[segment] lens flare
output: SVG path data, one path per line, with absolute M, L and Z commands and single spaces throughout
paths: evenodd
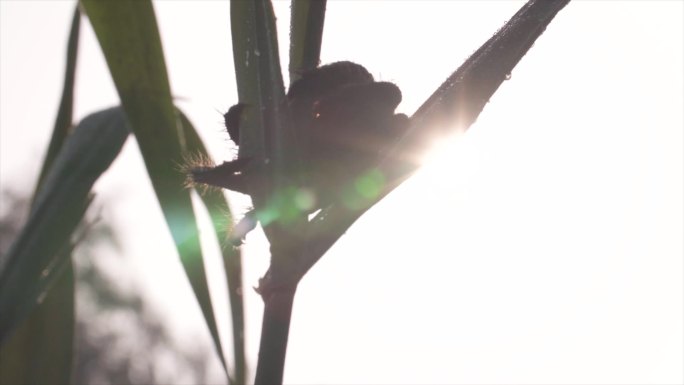
M 356 179 L 354 185 L 356 192 L 362 196 L 369 199 L 373 199 L 379 195 L 385 183 L 385 179 L 382 173 L 377 169 L 372 169 L 365 173 Z

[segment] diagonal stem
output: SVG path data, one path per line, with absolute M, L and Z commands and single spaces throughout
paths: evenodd
M 343 234 L 359 218 L 369 209 L 397 187 L 417 170 L 419 164 L 404 156 L 422 151 L 436 135 L 445 135 L 444 128 L 466 130 L 477 118 L 490 98 L 555 16 L 571 0 L 530 0 L 494 35 L 475 52 L 452 74 L 444 82 L 411 118 L 411 128 L 405 136 L 397 141 L 393 150 L 380 165 L 380 170 L 389 182 L 377 197 L 358 210 L 352 211 L 338 205 L 334 205 L 318 214 L 309 224 L 308 243 L 300 249 L 301 260 L 298 279 L 302 277 Z
M 351 211 L 337 204 L 321 211 L 316 217 L 304 226 L 303 239 L 290 243 L 287 253 L 277 256 L 273 252 L 271 271 L 260 281 L 259 290 L 265 303 L 259 359 L 255 384 L 281 384 L 293 301 L 297 283 L 304 275 L 359 217 L 411 175 L 418 167 L 417 163 L 404 160 L 401 155 L 424 149 L 426 140 L 437 134 L 440 127 L 467 129 L 475 120 L 490 98 L 554 17 L 570 0 L 529 0 L 511 19 L 506 25 L 491 38 L 445 81 L 414 115 L 408 134 L 397 142 L 393 152 L 379 167 L 390 182 L 378 196 L 357 211 Z M 282 263 L 277 266 L 272 263 L 278 260 Z

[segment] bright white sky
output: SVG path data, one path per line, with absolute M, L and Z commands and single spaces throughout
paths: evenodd
M 564 8 L 490 102 L 468 134 L 441 143 L 422 171 L 361 219 L 301 282 L 295 305 L 285 377 L 287 383 L 660 384 L 684 382 L 683 190 L 684 1 L 577 1 Z M 355 2 L 330 1 L 326 21 L 321 61 L 353 60 L 363 64 L 378 78 L 398 83 L 405 97 L 398 110 L 411 114 L 434 89 L 522 5 L 522 1 Z M 0 181 L 2 188 L 31 189 L 46 147 L 61 92 L 66 41 L 73 1 L 26 2 L 1 0 Z M 109 173 L 96 185 L 103 218 L 113 221 L 124 234 L 124 259 L 111 264 L 121 277 L 147 290 L 185 341 L 209 340 L 166 230 L 158 210 L 134 142 L 129 142 Z M 200 131 L 218 161 L 230 158 L 231 150 L 220 124 L 222 111 L 236 101 L 227 2 L 155 2 L 174 94 Z M 76 118 L 119 102 L 91 28 L 85 22 L 77 80 Z M 245 284 L 252 287 L 267 268 L 268 257 L 262 234 L 256 233 L 247 238 Z M 262 305 L 259 297 L 247 288 L 249 358 L 256 358 Z M 275 3 L 285 68 L 289 1 Z M 225 301 L 219 276 L 214 287 L 217 301 Z M 231 196 L 239 212 L 244 211 L 244 200 Z M 217 271 L 216 254 L 211 254 L 210 269 Z M 219 303 L 219 314 L 227 314 L 226 305 Z

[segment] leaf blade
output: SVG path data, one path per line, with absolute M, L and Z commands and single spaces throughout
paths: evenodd
M 290 84 L 292 84 L 301 77 L 304 72 L 312 70 L 318 67 L 320 60 L 320 55 L 327 0 L 293 0 L 291 3 L 291 15 L 290 48 L 289 55 L 290 59 L 289 66 Z
M 78 49 L 78 40 L 80 32 L 80 24 L 81 22 L 80 11 L 77 6 L 74 13 L 70 32 L 67 45 L 67 56 L 65 70 L 65 77 L 62 95 L 51 139 L 40 174 L 34 195 L 40 187 L 50 168 L 54 160 L 71 130 L 73 121 L 73 110 L 74 88 Z
M 248 107 L 245 112 L 245 118 L 241 120 L 239 157 L 250 157 L 261 161 L 268 159 L 277 163 L 286 157 L 284 148 L 294 143 L 292 130 L 284 125 L 282 115 L 285 111 L 285 93 L 280 63 L 274 13 L 270 1 L 264 0 L 250 2 L 231 2 L 231 27 L 235 67 L 239 101 Z
M 380 172 L 385 175 L 388 182 L 377 197 L 364 203 L 356 212 L 335 205 L 323 210 L 312 219 L 309 227 L 311 231 L 306 249 L 302 251 L 300 277 L 304 275 L 359 217 L 408 178 L 420 166 L 401 155 L 423 151 L 435 135 L 444 134 L 439 131 L 440 123 L 447 127 L 466 129 L 473 123 L 495 91 L 556 15 L 571 0 L 530 0 L 491 38 L 487 41 L 450 76 L 419 109 L 411 118 L 411 128 L 404 137 L 398 140 L 393 150 L 379 166 Z M 474 84 L 479 82 L 479 91 L 472 93 L 467 92 Z M 460 108 L 462 104 L 468 108 Z M 499 60 L 502 56 L 506 60 Z
M 419 108 L 411 118 L 413 122 L 412 127 L 420 126 L 420 130 L 412 128 L 404 139 L 404 143 L 414 142 L 424 146 L 426 141 L 420 139 L 430 136 L 444 134 L 439 128 L 459 128 L 465 130 L 475 121 L 491 97 L 543 32 L 559 11 L 561 11 L 571 0 L 529 0 L 505 25 L 476 51 L 453 73 L 441 85 Z M 409 151 L 405 147 L 400 151 Z M 428 133 L 420 131 L 432 130 Z
M 232 323 L 233 349 L 235 360 L 235 365 L 233 381 L 237 384 L 246 384 L 246 363 L 244 333 L 244 305 L 242 295 L 242 259 L 240 250 L 231 244 L 222 244 L 232 227 L 233 218 L 225 196 L 221 191 L 214 189 L 207 189 L 206 191 L 198 192 L 201 199 L 209 213 L 216 236 L 220 243 L 226 276 Z M 187 143 L 187 153 L 210 158 L 204 144 L 190 121 L 183 113 L 179 111 L 179 115 L 184 130 Z
M 75 287 L 73 266 L 70 255 L 62 256 L 65 260 L 64 272 L 60 275 L 42 303 L 30 311 L 28 317 L 22 320 L 6 344 L 0 347 L 0 356 L 5 357 L 0 362 L 0 383 L 28 383 L 57 384 L 70 382 L 72 368 L 75 321 Z M 49 146 L 38 179 L 32 200 L 41 188 L 46 177 L 72 128 L 73 101 L 75 77 L 81 17 L 79 8 L 75 6 L 67 46 L 63 91 Z
M 183 266 L 199 304 L 224 369 L 228 372 L 209 293 L 199 240 L 197 226 L 189 191 L 183 189 L 184 177 L 178 169 L 184 162 L 185 139 L 173 105 L 166 67 L 154 10 L 150 1 L 105 2 L 93 0 L 82 0 L 81 3 L 94 29 L 108 65 L 122 104 L 139 145 L 153 187 L 179 254 Z
M 279 59 L 275 19 L 271 2 L 267 0 L 258 0 L 249 2 L 231 1 L 231 26 L 234 57 L 240 103 L 247 107 L 240 125 L 240 148 L 238 158 L 250 158 L 256 161 L 256 170 L 264 180 L 262 188 L 250 195 L 257 213 L 267 213 L 272 218 L 279 218 L 283 205 L 278 195 L 292 185 L 292 174 L 296 175 L 300 165 L 297 139 L 291 121 L 289 107 L 286 101 Z M 255 382 L 259 384 L 281 384 L 282 379 L 290 316 L 287 306 L 279 307 L 279 296 L 262 294 L 265 305 Z M 281 282 L 289 277 L 294 255 L 289 253 L 292 243 L 288 233 L 298 233 L 294 228 L 304 223 L 306 219 L 303 215 L 287 229 L 276 220 L 269 223 L 262 222 L 262 227 L 271 247 L 271 263 L 266 277 Z M 279 311 L 273 312 L 275 306 Z
M 61 250 L 68 249 L 69 238 L 80 221 L 91 200 L 90 193 L 93 184 L 117 156 L 129 133 L 123 111 L 117 107 L 93 114 L 83 120 L 66 141 L 45 179 L 43 186 L 36 196 L 34 205 L 26 224 L 4 257 L 0 273 L 0 307 L 3 311 L 0 317 L 0 343 L 7 337 L 9 332 L 34 306 L 38 297 L 50 287 L 64 261 L 54 259 Z

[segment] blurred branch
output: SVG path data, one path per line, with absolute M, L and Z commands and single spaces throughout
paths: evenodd
M 218 378 L 208 378 L 210 365 L 218 364 L 210 340 L 193 341 L 188 345 L 180 345 L 163 316 L 157 312 L 144 291 L 134 282 L 129 281 L 131 277 L 122 277 L 120 273 L 110 269 L 111 264 L 126 264 L 127 256 L 103 252 L 105 248 L 117 249 L 115 234 L 107 222 L 99 222 L 87 230 L 88 234 L 75 253 L 76 284 L 78 304 L 74 371 L 71 384 L 161 384 L 180 383 L 199 384 L 216 383 L 210 380 L 224 380 L 219 371 Z

